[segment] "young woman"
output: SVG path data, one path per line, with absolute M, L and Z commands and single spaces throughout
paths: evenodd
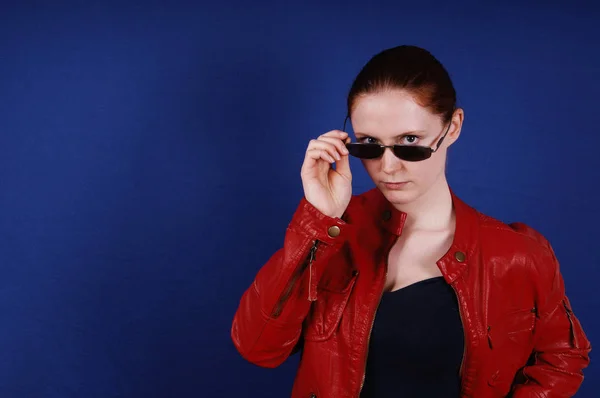
M 446 151 L 459 137 L 465 112 L 456 106 L 455 89 L 444 67 L 426 50 L 412 46 L 399 46 L 379 53 L 368 62 L 353 83 L 348 98 L 348 119 L 354 128 L 355 143 L 346 131 L 332 130 L 309 142 L 301 172 L 304 195 L 286 231 L 284 244 L 259 271 L 254 282 L 243 295 L 230 334 L 241 356 L 258 366 L 276 367 L 298 350 L 301 358 L 291 397 L 445 397 L 565 397 L 574 395 L 583 380 L 582 370 L 588 365 L 591 345 L 572 310 L 552 247 L 540 233 L 523 223 L 505 224 L 481 213 L 457 198 L 445 178 Z M 359 157 L 377 187 L 360 195 L 352 194 L 348 155 Z

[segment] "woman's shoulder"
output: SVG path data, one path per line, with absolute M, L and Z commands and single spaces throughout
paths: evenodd
M 500 263 L 505 265 L 510 264 L 514 266 L 520 265 L 526 268 L 538 278 L 547 277 L 551 281 L 558 269 L 558 263 L 552 246 L 547 237 L 534 227 L 522 221 L 504 222 L 485 214 L 478 212 L 480 223 L 480 244 L 483 252 L 492 257 L 508 259 Z
M 520 221 L 505 222 L 484 213 L 477 211 L 480 223 L 481 235 L 482 239 L 488 240 L 492 239 L 507 243 L 512 243 L 512 245 L 505 245 L 509 247 L 514 246 L 516 250 L 522 247 L 534 252 L 540 251 L 545 252 L 553 250 L 547 238 L 538 230 L 532 226 L 524 222 Z

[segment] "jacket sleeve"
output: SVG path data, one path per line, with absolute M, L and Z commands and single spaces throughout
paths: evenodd
M 302 324 L 310 309 L 311 302 L 316 300 L 316 288 L 328 259 L 340 252 L 350 237 L 355 233 L 354 226 L 338 218 L 326 217 L 303 197 L 286 231 L 283 245 L 259 270 L 253 282 L 243 294 L 233 319 L 231 330 L 231 338 L 240 355 L 250 362 L 262 367 L 276 367 L 285 361 L 296 347 L 302 333 Z
M 544 249 L 535 261 L 536 275 L 539 275 L 539 292 L 540 302 L 538 306 L 538 320 L 534 337 L 535 343 L 531 364 L 521 370 L 526 382 L 513 386 L 512 397 L 517 398 L 548 398 L 571 397 L 576 393 L 584 379 L 583 370 L 590 364 L 589 354 L 591 350 L 591 345 L 578 319 L 573 312 L 568 298 L 565 293 L 565 288 L 563 279 L 559 269 L 559 264 L 549 243 L 545 239 L 538 237 L 543 243 Z

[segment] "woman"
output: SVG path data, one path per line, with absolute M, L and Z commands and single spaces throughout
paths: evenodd
M 346 131 L 333 130 L 309 142 L 301 172 L 304 195 L 286 231 L 283 247 L 260 269 L 253 284 L 245 291 L 233 321 L 231 336 L 240 354 L 253 364 L 275 368 L 298 350 L 301 358 L 291 397 L 507 397 L 563 397 L 575 395 L 583 379 L 582 371 L 589 363 L 590 343 L 572 311 L 552 247 L 540 233 L 522 223 L 505 224 L 481 213 L 460 200 L 449 187 L 445 176 L 446 152 L 459 137 L 465 112 L 457 107 L 454 87 L 445 69 L 428 51 L 412 46 L 400 46 L 381 52 L 368 62 L 355 80 L 348 96 L 348 119 L 354 128 L 355 143 Z M 359 157 L 377 187 L 363 194 L 352 195 L 349 155 Z

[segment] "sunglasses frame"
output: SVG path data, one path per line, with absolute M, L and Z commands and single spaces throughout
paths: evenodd
M 355 155 L 351 155 L 361 159 L 366 159 L 370 160 L 374 159 L 378 159 L 382 157 L 386 148 L 390 148 L 396 157 L 402 160 L 409 161 L 421 161 L 429 158 L 438 150 L 447 134 L 452 123 L 449 124 L 444 133 L 435 146 L 435 149 L 428 146 L 399 145 L 364 144 L 358 143 L 349 143 L 345 144 L 346 148 L 352 153 L 352 148 L 356 148 L 367 145 L 370 147 L 377 147 L 381 148 L 381 154 L 375 157 L 359 157 Z M 405 148 L 416 148 L 423 153 L 423 157 L 418 159 L 409 159 L 398 156 L 398 154 Z M 346 116 L 344 122 L 342 131 L 345 131 L 347 122 L 350 117 Z

